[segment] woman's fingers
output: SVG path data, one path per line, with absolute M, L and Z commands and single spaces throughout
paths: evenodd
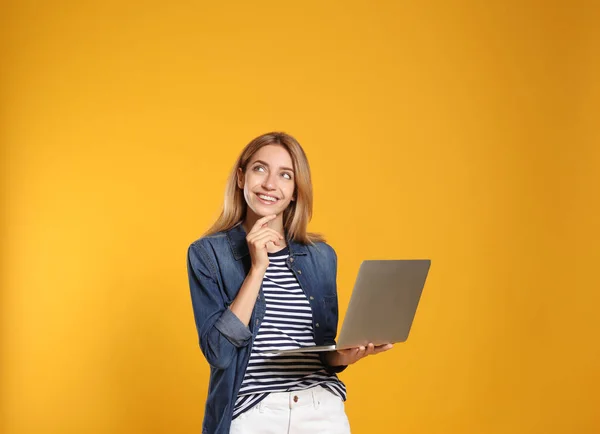
M 281 239 L 279 236 L 271 234 L 263 234 L 262 236 L 258 236 L 247 242 L 251 250 L 261 249 L 266 246 L 268 242 L 272 242 L 279 247 L 281 244 Z
M 394 346 L 391 344 L 382 344 L 384 345 L 379 345 L 374 347 L 373 355 L 374 354 L 378 354 L 382 352 L 390 350 Z
M 256 247 L 261 248 L 266 247 L 267 242 L 272 242 L 279 247 L 280 243 L 280 237 L 277 235 L 271 233 L 267 233 L 260 236 L 258 236 L 251 241 L 251 245 L 252 244 Z
M 248 235 L 246 239 L 248 243 L 252 243 L 254 240 L 264 236 L 266 234 L 271 234 L 277 238 L 282 240 L 283 236 L 272 228 L 265 227 L 260 229 L 256 232 Z
M 376 346 L 372 343 L 370 343 L 366 346 L 362 346 L 355 348 L 351 349 L 352 353 L 347 354 L 353 360 L 349 363 L 353 363 L 361 359 L 370 355 L 375 355 L 388 350 L 394 346 L 391 344 L 385 344 Z
M 252 242 L 252 241 L 258 239 L 266 237 L 264 236 L 269 236 L 275 238 L 273 239 L 279 240 L 283 239 L 283 236 L 276 231 L 272 229 L 268 228 L 264 228 L 251 237 L 249 241 Z
M 260 229 L 266 224 L 278 216 L 275 214 L 271 214 L 273 215 L 268 215 L 261 218 L 257 220 L 252 228 L 249 232 L 248 234 L 258 231 Z
M 357 360 L 364 357 L 366 353 L 366 347 L 362 346 L 360 346 L 357 353 Z
M 369 345 L 364 346 L 356 347 L 343 350 L 338 350 L 337 352 L 339 356 L 338 361 L 342 364 L 347 365 L 352 364 L 367 356 L 377 354 L 381 352 L 386 351 L 392 348 L 394 346 L 391 344 L 385 344 L 376 346 L 372 343 L 367 344 Z

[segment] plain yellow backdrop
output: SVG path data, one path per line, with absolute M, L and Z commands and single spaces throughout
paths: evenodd
M 186 273 L 186 248 L 214 221 L 222 201 L 226 177 L 241 148 L 256 135 L 275 129 L 294 134 L 304 146 L 312 164 L 316 211 L 310 229 L 323 233 L 339 255 L 338 287 L 342 319 L 361 259 L 431 258 L 432 266 L 409 341 L 383 355 L 366 359 L 340 375 L 349 390 L 347 410 L 354 433 L 600 433 L 599 210 L 600 25 L 597 2 L 436 0 L 420 1 L 191 2 L 45 1 L 3 1 L 1 17 L 0 123 L 1 163 L 0 433 L 5 434 L 65 434 L 200 433 L 209 370 L 197 345 Z

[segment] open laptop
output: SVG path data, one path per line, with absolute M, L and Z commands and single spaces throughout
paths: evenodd
M 309 346 L 277 351 L 276 354 L 282 354 L 339 350 L 363 346 L 372 343 L 376 346 L 391 343 L 403 342 L 407 340 L 428 273 L 431 260 L 366 260 L 361 263 L 349 304 L 336 345 L 320 346 Z

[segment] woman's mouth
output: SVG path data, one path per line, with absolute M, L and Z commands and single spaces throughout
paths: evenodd
M 272 205 L 278 201 L 278 199 L 272 196 L 267 195 L 263 194 L 257 194 L 257 198 L 258 197 L 260 202 L 266 205 Z

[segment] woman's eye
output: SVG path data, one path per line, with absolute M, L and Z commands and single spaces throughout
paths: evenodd
M 292 179 L 291 175 L 288 173 L 283 173 L 282 176 L 287 179 L 290 180 Z
M 254 168 L 255 171 L 263 170 L 264 172 L 264 167 L 260 165 L 256 166 Z

